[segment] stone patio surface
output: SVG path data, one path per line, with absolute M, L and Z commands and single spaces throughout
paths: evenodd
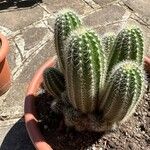
M 11 7 L 4 9 L 0 10 L 0 31 L 3 34 L 8 37 L 10 46 L 10 52 L 8 58 L 10 64 L 13 77 L 12 85 L 9 91 L 0 97 L 0 140 L 1 150 L 32 150 L 34 149 L 26 131 L 24 123 L 23 115 L 23 111 L 25 95 L 28 85 L 34 73 L 43 62 L 50 57 L 55 55 L 54 41 L 53 37 L 54 25 L 54 21 L 58 11 L 67 8 L 74 9 L 81 17 L 87 26 L 95 30 L 102 36 L 107 32 L 113 32 L 118 33 L 123 27 L 137 25 L 143 30 L 146 42 L 145 47 L 145 53 L 150 56 L 150 0 L 43 0 L 42 3 L 38 3 L 30 7 L 19 7 L 21 8 Z M 1 9 L 1 2 L 0 4 L 0 9 Z

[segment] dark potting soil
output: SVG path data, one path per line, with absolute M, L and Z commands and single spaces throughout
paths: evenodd
M 54 150 L 150 150 L 150 91 L 148 90 L 144 96 L 143 100 L 136 110 L 136 111 L 128 121 L 120 126 L 116 131 L 108 133 L 83 132 L 79 132 L 74 130 L 74 129 L 67 128 L 66 126 L 62 126 L 63 122 L 63 116 L 55 113 L 50 109 L 51 101 L 52 103 L 53 98 L 45 92 L 40 93 L 36 98 L 36 107 L 39 118 L 39 126 L 45 138 Z

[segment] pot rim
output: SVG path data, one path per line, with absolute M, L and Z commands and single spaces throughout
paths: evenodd
M 9 44 L 7 39 L 4 35 L 0 33 L 0 39 L 2 46 L 1 44 L 0 51 L 0 62 L 2 62 L 5 58 L 7 55 L 9 51 Z
M 150 57 L 148 56 L 144 56 L 144 61 L 145 63 L 150 65 Z
M 47 143 L 46 142 L 43 136 L 38 127 L 38 120 L 37 120 L 34 100 L 35 100 L 36 93 L 38 90 L 43 80 L 42 75 L 44 70 L 49 67 L 54 67 L 56 63 L 57 59 L 57 56 L 54 56 L 46 61 L 36 72 L 33 77 L 27 90 L 26 99 L 25 97 L 24 111 L 24 115 L 26 128 L 28 132 L 30 138 L 33 144 L 37 150 L 52 150 L 51 146 Z

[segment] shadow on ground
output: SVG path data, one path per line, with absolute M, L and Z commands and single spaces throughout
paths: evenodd
M 12 11 L 10 10 L 15 10 L 21 8 L 19 9 L 23 8 L 21 9 L 25 8 L 29 8 L 30 6 L 30 8 L 34 7 L 38 5 L 38 3 L 42 3 L 42 0 L 0 0 L 0 12 L 6 11 L 7 10 Z
M 23 119 L 20 119 L 19 121 L 14 124 L 14 125 L 8 132 L 4 139 L 0 148 L 0 150 L 34 150 L 34 148 L 32 144 L 30 139 L 29 138 L 28 134 L 25 127 L 25 123 L 24 123 Z
M 87 132 L 78 132 L 72 129 L 67 131 L 65 127 L 64 130 L 61 131 L 54 128 L 50 128 L 52 129 L 47 132 L 46 130 L 44 131 L 43 132 L 44 136 L 48 142 L 54 150 L 75 150 L 86 149 L 97 141 L 102 135 L 98 134 L 99 133 Z M 25 127 L 25 124 L 22 118 L 19 121 L 15 123 L 15 124 L 8 132 L 4 139 L 0 148 L 0 150 L 35 150 L 32 144 Z

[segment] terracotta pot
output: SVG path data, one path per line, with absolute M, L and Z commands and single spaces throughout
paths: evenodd
M 9 51 L 9 48 L 8 41 L 1 33 L 0 35 L 0 40 L 2 44 L 0 48 L 0 96 L 6 92 L 9 88 L 11 84 L 11 77 L 10 68 L 7 61 L 6 57 Z
M 146 56 L 144 57 L 145 69 L 150 76 L 150 57 Z
M 35 97 L 37 96 L 37 92 L 40 88 L 40 86 L 43 80 L 42 76 L 43 72 L 46 68 L 55 66 L 56 62 L 56 56 L 52 57 L 54 58 L 51 58 L 43 64 L 35 74 L 28 88 L 27 93 L 25 100 L 25 105 L 24 109 L 25 115 L 25 122 L 28 133 L 32 142 L 37 150 L 52 150 L 51 146 L 47 143 L 41 133 L 40 129 L 38 127 L 38 123 L 37 116 L 35 108 Z M 144 59 L 146 68 L 150 70 L 150 58 L 146 57 Z
M 37 150 L 52 150 L 51 146 L 47 144 L 38 127 L 38 122 L 35 107 L 35 99 L 37 91 L 38 91 L 43 80 L 42 75 L 44 70 L 48 67 L 53 67 L 56 63 L 56 56 L 52 57 L 54 58 L 51 58 L 42 65 L 35 74 L 28 88 L 25 100 L 25 105 L 24 109 L 25 115 L 25 122 L 28 133 L 32 142 Z

